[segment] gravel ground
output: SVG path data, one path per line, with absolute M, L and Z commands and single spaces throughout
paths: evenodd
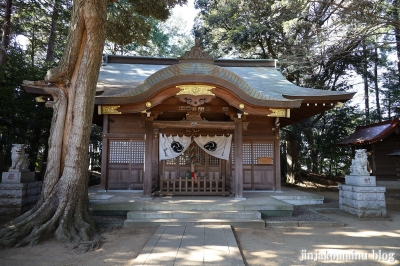
M 337 220 L 328 217 L 319 213 L 319 209 L 326 211 L 334 212 L 339 211 L 339 203 L 337 200 L 333 200 L 325 197 L 323 204 L 311 205 L 295 205 L 292 217 L 270 217 L 265 220 L 268 221 L 331 221 L 333 222 Z

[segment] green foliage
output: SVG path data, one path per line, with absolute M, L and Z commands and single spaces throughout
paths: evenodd
M 356 127 L 362 123 L 363 114 L 356 107 L 346 106 L 345 107 L 333 109 L 322 114 L 282 129 L 281 136 L 284 148 L 285 142 L 290 140 L 292 145 L 297 145 L 298 154 L 297 155 L 298 163 L 302 169 L 332 176 L 342 175 L 346 173 L 351 163 L 349 159 L 351 155 L 351 151 L 349 147 L 342 147 L 334 145 L 338 142 L 353 133 Z
M 136 23 L 139 25 L 133 30 L 127 32 L 132 35 L 124 35 L 120 33 L 124 30 L 125 25 L 130 23 L 120 21 L 118 16 L 114 16 L 115 12 L 119 13 L 118 9 L 109 14 L 109 19 L 107 27 L 107 32 L 108 40 L 105 45 L 105 53 L 126 55 L 147 56 L 170 57 L 176 57 L 180 56 L 193 45 L 193 41 L 184 30 L 184 24 L 182 20 L 178 18 L 170 18 L 166 21 L 161 21 L 152 17 L 136 16 L 128 15 L 130 16 L 125 19 L 137 21 L 132 23 Z M 118 24 L 118 30 L 114 29 L 115 25 L 114 23 Z
M 199 37 L 204 40 L 204 45 L 212 52 L 214 56 L 219 57 L 226 55 L 235 57 L 254 58 L 276 58 L 279 45 L 276 44 L 279 42 L 278 34 L 283 32 L 282 26 L 276 22 L 280 19 L 279 14 L 273 13 L 272 8 L 273 1 L 243 1 L 239 0 L 227 1 L 213 1 L 199 0 L 195 2 L 196 8 L 200 9 L 199 17 L 194 29 L 196 37 Z
M 15 143 L 26 144 L 30 160 L 35 166 L 40 166 L 43 153 L 48 139 L 52 113 L 51 109 L 45 108 L 43 103 L 36 103 L 34 97 L 26 93 L 21 86 L 23 80 L 37 80 L 43 77 L 48 67 L 44 66 L 31 66 L 27 60 L 22 50 L 11 47 L 9 51 L 9 58 L 6 65 L 1 70 L 0 76 L 3 77 L 0 88 L 0 123 L 0 146 L 5 154 L 6 161 L 5 165 L 10 167 L 11 163 L 10 158 L 11 145 Z
M 157 31 L 155 20 L 160 21 L 166 21 L 170 15 L 170 7 L 187 1 L 172 1 L 144 0 L 136 1 L 138 0 L 121 0 L 123 1 L 118 1 L 109 6 L 109 11 L 107 19 L 106 32 L 106 36 L 107 40 L 121 46 L 125 46 L 134 43 L 141 45 L 145 45 L 150 37 L 158 38 L 155 34 Z M 151 32 L 153 29 L 153 34 L 151 37 Z
M 111 10 L 107 18 L 106 30 L 107 36 L 107 40 L 111 41 L 120 45 L 127 45 L 131 43 L 135 42 L 139 44 L 145 44 L 150 35 L 151 23 L 148 17 L 141 15 L 137 14 L 133 6 L 129 6 L 122 8 L 117 8 L 113 5 Z
M 398 87 L 400 64 L 396 74 L 393 67 L 389 67 L 387 56 L 395 51 L 400 54 L 400 43 L 399 1 L 371 0 L 336 1 L 278 0 L 273 1 L 255 0 L 244 1 L 238 0 L 196 0 L 195 5 L 200 12 L 195 25 L 195 35 L 203 40 L 203 44 L 218 57 L 265 58 L 273 58 L 279 60 L 281 70 L 288 80 L 300 86 L 330 90 L 343 91 L 353 88 L 355 75 L 365 75 L 368 82 L 368 94 L 374 92 L 378 103 L 383 102 L 382 111 L 370 111 L 372 122 L 390 116 L 398 112 Z M 333 146 L 339 139 L 352 133 L 357 125 L 365 123 L 360 119 L 362 112 L 352 106 L 345 109 L 335 109 L 282 130 L 283 147 L 288 147 L 283 153 L 292 152 L 291 171 L 298 172 L 302 169 L 331 174 L 344 173 L 348 160 L 347 149 Z
M 351 163 L 351 151 L 350 147 L 343 147 L 335 146 L 336 143 L 345 138 L 354 132 L 355 128 L 363 122 L 363 114 L 355 107 L 347 106 L 339 109 L 334 109 L 324 113 L 320 120 L 313 126 L 315 146 L 317 146 L 313 148 L 318 150 L 318 172 L 327 174 L 330 176 L 342 175 L 346 173 Z M 308 160 L 307 155 L 303 159 Z
M 193 46 L 194 40 L 191 39 L 182 27 L 183 25 L 182 20 L 179 20 L 179 17 L 174 19 L 170 19 L 165 22 L 154 21 L 154 25 L 151 30 L 149 39 L 145 45 L 139 45 L 134 43 L 126 47 L 127 53 L 134 53 L 135 55 L 144 56 L 172 57 L 178 57 L 182 55 Z
M 14 1 L 14 11 L 11 23 L 11 31 L 13 36 L 22 35 L 28 39 L 28 43 L 26 48 L 26 52 L 30 59 L 30 64 L 42 64 L 46 57 L 46 52 L 49 40 L 49 36 L 52 20 L 53 9 L 57 7 L 58 17 L 56 21 L 56 28 L 55 49 L 54 51 L 56 60 L 57 59 L 61 58 L 65 44 L 67 34 L 71 16 L 72 0 L 39 1 L 33 0 L 28 1 Z M 59 7 L 55 6 L 55 2 L 59 2 Z
M 383 101 L 382 99 L 383 108 L 387 113 L 389 118 L 390 117 L 400 116 L 400 94 L 399 77 L 399 73 L 396 67 L 393 62 L 389 62 L 388 67 L 385 72 L 382 73 L 382 87 Z

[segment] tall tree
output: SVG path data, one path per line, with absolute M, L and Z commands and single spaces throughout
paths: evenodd
M 55 0 L 54 2 L 53 9 L 51 17 L 51 24 L 50 28 L 49 39 L 47 47 L 46 58 L 45 60 L 48 61 L 53 62 L 54 60 L 54 53 L 56 36 L 56 32 L 57 22 L 60 14 L 61 6 L 61 0 Z
M 2 27 L 2 37 L 0 51 L 0 68 L 2 65 L 3 67 L 6 62 L 7 58 L 7 53 L 10 37 L 10 33 L 11 17 L 12 9 L 13 3 L 12 5 L 12 0 L 6 0 L 5 3 L 4 9 L 5 11 L 4 15 L 4 19 Z
M 388 68 L 382 74 L 383 79 L 382 82 L 382 93 L 384 96 L 382 102 L 382 107 L 387 113 L 389 118 L 400 115 L 400 89 L 397 77 L 398 77 L 397 62 L 388 62 Z
M 380 98 L 380 93 L 378 77 L 378 72 L 379 58 L 378 49 L 379 48 L 375 47 L 374 52 L 374 64 L 373 69 L 374 67 L 373 74 L 373 79 L 375 94 L 375 98 L 377 114 L 379 122 L 383 121 L 382 120 L 382 115 L 380 103 L 381 99 Z
M 93 240 L 93 245 L 97 244 L 99 240 L 94 229 L 94 224 L 89 215 L 88 194 L 88 160 L 87 155 L 97 80 L 102 59 L 102 55 L 105 38 L 108 0 L 75 0 L 73 6 L 71 23 L 64 54 L 58 66 L 48 72 L 45 78 L 45 83 L 35 82 L 28 82 L 33 85 L 41 86 L 55 99 L 47 104 L 53 108 L 53 117 L 49 142 L 49 148 L 47 166 L 40 198 L 34 208 L 14 220 L 10 226 L 0 231 L 0 246 L 19 246 L 36 243 L 53 235 L 58 239 L 65 241 Z M 161 19 L 166 19 L 169 15 L 168 9 L 181 1 L 168 0 L 164 1 L 150 0 L 137 1 L 131 0 L 126 3 L 134 7 L 134 11 L 145 16 L 151 16 Z M 123 30 L 129 30 L 129 24 Z
M 368 73 L 368 59 L 366 45 L 364 41 L 363 40 L 362 49 L 363 58 L 362 61 L 362 72 L 364 91 L 364 99 L 365 123 L 368 124 L 370 123 L 370 107 L 369 92 Z

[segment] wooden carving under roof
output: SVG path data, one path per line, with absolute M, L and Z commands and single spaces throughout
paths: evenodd
M 188 104 L 192 106 L 199 106 L 209 102 L 213 99 L 215 98 L 215 94 L 211 92 L 211 89 L 215 88 L 215 87 L 207 85 L 180 85 L 176 87 L 182 90 L 176 94 L 176 96 L 179 100 Z

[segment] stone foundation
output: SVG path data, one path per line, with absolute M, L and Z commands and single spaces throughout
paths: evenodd
M 344 184 L 339 184 L 338 188 L 339 190 L 339 206 L 340 210 L 350 214 L 358 216 L 359 218 L 370 217 L 386 217 L 386 208 L 385 195 L 386 189 L 385 187 L 367 186 L 360 186 Z M 346 184 L 347 182 L 347 175 L 346 177 Z
M 20 183 L 31 182 L 35 181 L 35 172 L 33 171 L 25 170 L 27 171 L 21 170 L 16 170 L 12 171 L 4 172 L 2 174 L 2 183 Z
M 0 183 L 0 215 L 18 216 L 22 214 L 32 208 L 37 201 L 41 191 L 42 183 L 40 180 L 35 182 L 21 183 Z
M 376 176 L 372 176 L 360 175 L 356 176 L 346 175 L 345 178 L 345 183 L 346 185 L 359 186 L 371 186 L 376 187 Z

